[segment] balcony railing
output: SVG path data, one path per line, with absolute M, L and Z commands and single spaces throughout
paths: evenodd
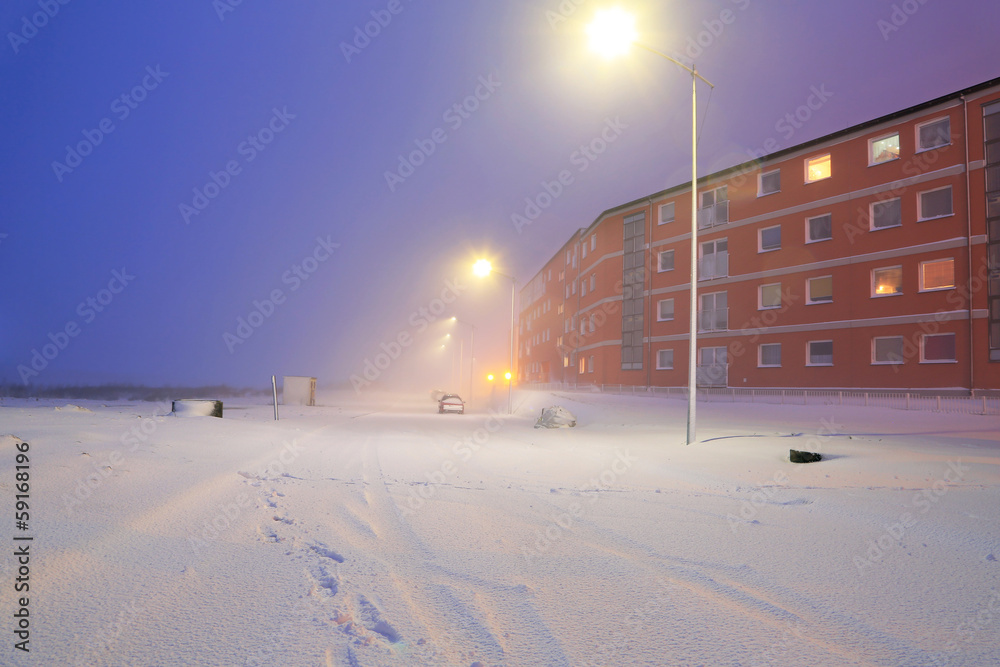
M 699 229 L 704 229 L 728 223 L 729 221 L 729 200 L 722 201 L 710 206 L 703 207 L 698 210 L 698 225 Z
M 729 256 L 728 251 L 722 251 L 703 256 L 699 261 L 699 280 L 705 280 L 723 277 L 727 277 L 729 272 Z
M 698 313 L 698 322 L 699 332 L 728 331 L 728 308 L 715 308 L 717 309 L 700 310 Z
M 728 368 L 727 364 L 721 363 L 714 363 L 712 364 L 699 364 L 696 368 L 696 381 L 698 387 L 728 387 Z

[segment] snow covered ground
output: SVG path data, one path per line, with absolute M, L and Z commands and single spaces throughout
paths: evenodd
M 5 619 L 0 664 L 15 665 L 996 665 L 1000 656 L 1000 419 L 861 408 L 702 403 L 699 409 L 699 444 L 683 446 L 686 404 L 660 398 L 519 392 L 513 418 L 490 412 L 440 416 L 427 396 L 322 395 L 322 407 L 284 407 L 277 423 L 270 406 L 226 401 L 224 419 L 168 417 L 169 404 L 4 400 L 0 405 L 0 505 L 9 512 L 0 567 L 0 614 Z M 27 531 L 14 530 L 15 460 L 19 440 L 30 445 L 30 519 Z M 532 429 L 542 407 L 561 404 L 578 416 L 576 429 Z M 18 569 L 15 536 L 30 536 L 30 593 L 14 593 Z M 31 653 L 15 650 L 18 597 L 29 597 Z M 789 448 L 822 452 L 828 460 L 803 466 L 788 463 Z

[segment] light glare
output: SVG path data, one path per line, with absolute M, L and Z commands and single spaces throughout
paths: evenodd
M 481 259 L 474 263 L 473 270 L 474 274 L 479 277 L 483 277 L 487 276 L 491 273 L 492 269 L 491 263 L 485 259 Z
M 635 26 L 635 17 L 619 7 L 596 11 L 595 17 L 588 27 L 587 32 L 589 36 L 591 49 L 604 57 L 609 59 L 628 53 L 631 45 L 638 37 Z

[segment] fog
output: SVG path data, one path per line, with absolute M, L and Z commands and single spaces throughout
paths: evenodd
M 594 10 L 589 3 L 309 3 L 293 6 L 222 2 L 121 5 L 65 4 L 18 0 L 0 9 L 7 44 L 0 65 L 4 90 L 0 202 L 0 383 L 23 388 L 114 383 L 269 387 L 270 375 L 315 375 L 322 386 L 456 391 L 485 397 L 504 388 L 486 381 L 486 373 L 504 374 L 509 364 L 510 282 L 501 277 L 475 278 L 470 266 L 483 256 L 523 287 L 576 229 L 587 226 L 604 210 L 684 181 L 689 167 L 689 81 L 683 71 L 642 51 L 608 63 L 587 52 L 583 28 Z M 1000 18 L 1000 7 L 970 0 L 899 7 L 857 0 L 808 4 L 717 0 L 697 3 L 637 3 L 641 40 L 696 66 L 716 87 L 700 99 L 702 174 L 729 166 L 765 149 L 784 148 L 991 78 L 1000 47 L 988 32 Z M 616 137 L 599 155 L 582 150 L 611 123 Z M 565 169 L 573 177 L 550 202 L 537 196 Z M 803 107 L 817 89 L 824 91 L 822 103 Z

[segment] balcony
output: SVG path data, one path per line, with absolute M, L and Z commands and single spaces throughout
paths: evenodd
M 699 261 L 698 271 L 699 273 L 699 280 L 707 280 L 715 278 L 727 277 L 729 270 L 729 258 L 728 251 L 722 251 L 704 255 Z
M 698 210 L 698 229 L 705 229 L 724 224 L 729 223 L 729 201 L 725 200 L 710 206 L 703 207 Z
M 698 387 L 728 387 L 728 365 L 724 363 L 713 363 L 711 364 L 699 364 L 696 368 L 696 382 Z
M 699 310 L 698 315 L 698 327 L 699 333 L 703 333 L 719 331 L 728 331 L 728 308 L 714 308 L 716 309 Z

